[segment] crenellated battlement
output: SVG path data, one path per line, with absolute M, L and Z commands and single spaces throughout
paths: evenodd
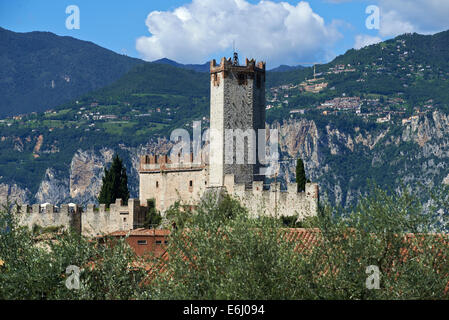
M 203 154 L 200 155 L 199 159 L 195 158 L 193 153 L 181 155 L 180 153 L 174 160 L 168 154 L 160 155 L 145 155 L 140 157 L 140 165 L 139 172 L 142 173 L 148 172 L 175 171 L 202 170 L 205 166 L 205 160 Z
M 227 59 L 223 57 L 218 65 L 215 59 L 210 61 L 210 74 L 218 73 L 226 71 L 234 71 L 245 72 L 249 73 L 260 72 L 265 73 L 266 63 L 262 61 L 256 62 L 255 59 L 251 59 L 245 58 L 245 65 L 237 65 L 233 64 L 231 58 Z
M 75 204 L 63 204 L 60 206 L 55 206 L 52 204 L 46 203 L 44 204 L 37 204 L 31 205 L 27 204 L 17 205 L 16 204 L 15 211 L 16 212 L 27 214 L 51 214 L 56 213 L 72 215 L 76 214 L 80 211 L 80 207 Z
M 144 215 L 146 211 L 146 207 L 141 207 L 139 199 L 129 199 L 127 205 L 124 205 L 122 199 L 117 199 L 115 203 L 110 204 L 108 209 L 103 203 L 98 208 L 93 204 L 88 204 L 86 210 L 75 204 L 64 204 L 58 207 L 48 203 L 44 204 L 35 204 L 31 206 L 26 204 L 20 206 L 16 206 L 14 211 L 19 217 L 19 223 L 32 229 L 35 224 L 43 228 L 53 226 L 61 226 L 64 230 L 72 229 L 86 236 L 93 236 L 110 233 L 119 230 L 129 230 L 133 229 L 135 223 L 142 223 Z
M 38 204 L 30 205 L 26 204 L 20 205 L 16 205 L 13 210 L 19 217 L 19 223 L 32 229 L 35 224 L 43 228 L 50 227 L 61 227 L 66 230 L 71 229 L 81 233 L 81 207 L 75 204 L 64 204 L 58 207 L 48 203 L 43 204 Z
M 266 189 L 262 181 L 253 181 L 250 189 L 244 184 L 234 183 L 234 175 L 229 174 L 224 177 L 224 185 L 229 194 L 240 201 L 249 211 L 252 216 L 298 216 L 299 219 L 312 215 L 316 215 L 318 209 L 319 191 L 318 184 L 314 183 L 307 183 L 304 192 L 297 192 L 297 183 L 287 183 L 287 190 L 281 190 L 279 182 L 270 184 Z
M 86 211 L 82 216 L 82 233 L 85 235 L 93 236 L 110 233 L 119 230 L 130 230 L 134 228 L 134 222 L 140 220 L 141 220 L 141 214 L 145 208 L 141 208 L 139 199 L 128 199 L 127 205 L 124 205 L 122 199 L 116 199 L 115 203 L 110 204 L 108 209 L 104 204 L 100 204 L 98 208 L 94 204 L 89 204 Z

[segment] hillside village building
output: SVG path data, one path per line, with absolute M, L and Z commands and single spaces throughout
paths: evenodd
M 178 201 L 183 205 L 195 207 L 206 194 L 227 193 L 241 202 L 252 216 L 294 216 L 300 219 L 317 214 L 319 190 L 317 183 L 306 183 L 305 192 L 297 192 L 297 183 L 288 183 L 286 191 L 280 191 L 280 183 L 272 183 L 267 189 L 264 184 L 263 164 L 259 156 L 259 148 L 264 148 L 261 153 L 265 154 L 265 135 L 259 136 L 258 131 L 265 132 L 265 63 L 246 59 L 245 65 L 239 65 L 236 53 L 233 61 L 222 58 L 219 65 L 214 59 L 210 65 L 210 137 L 209 152 L 201 152 L 198 157 L 190 153 L 179 154 L 175 159 L 166 155 L 145 155 L 140 158 L 139 179 L 139 199 L 129 199 L 127 206 L 119 199 L 107 209 L 102 205 L 98 208 L 89 204 L 86 211 L 75 205 L 62 205 L 59 209 L 50 204 L 29 206 L 25 205 L 15 208 L 21 214 L 21 223 L 31 228 L 35 225 L 44 227 L 55 226 L 71 227 L 89 237 L 119 231 L 126 231 L 141 227 L 147 211 L 147 201 L 154 198 L 156 207 L 163 215 L 168 208 Z M 238 149 L 239 138 L 244 150 Z

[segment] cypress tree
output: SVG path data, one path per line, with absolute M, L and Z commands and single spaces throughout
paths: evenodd
M 127 184 L 127 178 L 126 169 L 123 164 L 122 160 L 115 154 L 111 167 L 108 169 L 104 168 L 104 176 L 102 180 L 103 184 L 98 199 L 99 203 L 104 204 L 108 207 L 112 203 L 114 203 L 117 198 L 121 198 L 126 205 L 129 198 L 129 192 Z
M 306 178 L 303 160 L 299 158 L 297 159 L 296 170 L 296 174 L 297 190 L 298 192 L 302 192 L 305 191 L 305 186 L 307 181 Z

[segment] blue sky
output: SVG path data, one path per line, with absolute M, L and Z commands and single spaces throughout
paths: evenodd
M 271 68 L 283 63 L 288 64 L 327 61 L 351 48 L 358 47 L 393 37 L 404 32 L 432 33 L 449 29 L 449 0 L 332 0 L 286 1 L 228 0 L 133 0 L 129 1 L 81 0 L 28 0 L 0 1 L 0 26 L 15 32 L 46 31 L 90 41 L 119 53 L 150 60 L 165 57 L 184 63 L 202 63 L 210 59 L 232 54 L 232 41 L 243 54 L 266 60 Z M 65 11 L 68 5 L 77 5 L 80 11 L 80 29 L 67 30 L 65 22 L 68 16 Z M 364 10 L 371 4 L 380 8 L 380 28 L 368 30 L 365 23 L 368 16 Z

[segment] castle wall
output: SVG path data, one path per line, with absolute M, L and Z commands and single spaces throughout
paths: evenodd
M 271 183 L 269 190 L 264 190 L 262 181 L 253 181 L 251 189 L 245 188 L 245 184 L 235 184 L 233 175 L 225 175 L 225 186 L 228 193 L 248 209 L 250 216 L 256 217 L 261 216 L 281 217 L 282 216 L 296 216 L 300 220 L 310 216 L 316 216 L 318 212 L 318 201 L 319 193 L 318 184 L 314 183 L 307 183 L 305 192 L 297 192 L 297 183 L 289 183 L 287 191 L 280 191 L 280 183 Z
M 32 229 L 35 224 L 43 228 L 47 227 L 61 226 L 66 230 L 71 229 L 77 232 L 81 232 L 82 235 L 89 237 L 100 235 L 122 230 L 130 230 L 134 228 L 134 217 L 139 215 L 146 209 L 140 206 L 139 199 L 128 199 L 128 205 L 123 205 L 122 199 L 117 199 L 115 203 L 110 205 L 108 210 L 103 203 L 98 209 L 93 204 L 89 204 L 85 212 L 78 206 L 61 205 L 60 209 L 56 210 L 54 206 L 50 204 L 43 206 L 36 204 L 32 206 L 26 205 L 16 207 L 15 211 L 18 216 L 20 225 L 25 226 Z
M 148 199 L 155 199 L 156 203 L 156 209 L 163 213 L 178 200 L 187 205 L 196 205 L 199 201 L 209 183 L 208 167 L 205 164 L 201 156 L 198 163 L 195 162 L 193 154 L 180 155 L 177 159 L 171 159 L 166 155 L 159 156 L 149 155 L 140 157 L 139 180 L 139 190 L 140 202 L 145 206 Z
M 189 204 L 194 205 L 198 203 L 205 189 L 208 185 L 208 172 L 207 168 L 199 168 L 196 170 L 181 170 L 150 172 L 140 172 L 140 179 L 139 194 L 141 203 L 146 204 L 147 200 L 154 198 L 156 202 L 156 209 L 163 213 L 166 210 L 177 201 L 181 200 L 183 204 Z
M 110 233 L 121 230 L 131 230 L 134 226 L 134 215 L 137 214 L 140 209 L 140 202 L 136 199 L 128 199 L 128 205 L 123 205 L 122 199 L 116 199 L 116 202 L 110 205 L 108 209 L 101 203 L 98 209 L 93 204 L 89 204 L 86 211 L 82 215 L 82 234 L 86 236 L 96 236 Z

